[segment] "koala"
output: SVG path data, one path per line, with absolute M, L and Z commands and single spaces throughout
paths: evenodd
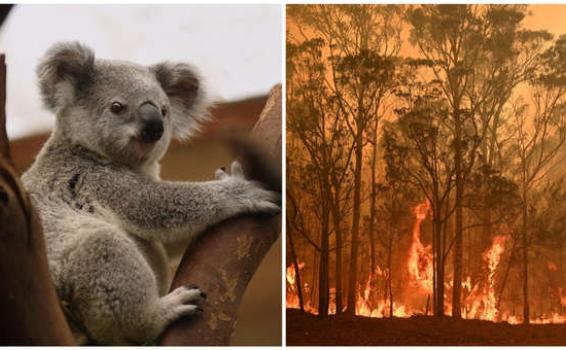
M 280 194 L 262 188 L 259 184 L 246 178 L 239 162 L 232 163 L 230 175 L 223 170 L 217 170 L 214 180 L 203 182 L 184 182 L 164 181 L 159 178 L 159 163 L 173 138 L 186 139 L 198 132 L 200 125 L 210 116 L 207 112 L 208 100 L 197 72 L 189 64 L 168 62 L 145 66 L 123 61 L 96 58 L 91 49 L 79 43 L 57 43 L 47 51 L 37 68 L 40 92 L 46 108 L 56 115 L 55 127 L 33 164 L 21 179 L 40 215 L 46 241 L 50 273 L 77 341 L 86 340 L 100 344 L 140 344 L 154 341 L 169 323 L 181 317 L 199 314 L 205 293 L 192 284 L 168 292 L 170 283 L 167 258 L 163 243 L 192 239 L 208 227 L 231 217 L 246 213 L 279 213 Z

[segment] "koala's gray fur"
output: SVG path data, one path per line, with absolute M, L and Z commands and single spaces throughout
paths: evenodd
M 256 212 L 274 213 L 279 211 L 277 194 L 263 189 L 256 183 L 246 180 L 238 163 L 232 164 L 232 176 L 219 169 L 214 181 L 196 183 L 161 181 L 159 177 L 159 161 L 165 153 L 172 137 L 186 138 L 197 130 L 200 122 L 207 118 L 207 102 L 200 81 L 193 68 L 186 64 L 163 63 L 147 67 L 127 62 L 97 59 L 89 48 L 77 43 L 61 43 L 53 46 L 36 69 L 45 106 L 57 115 L 55 128 L 32 166 L 23 176 L 23 181 L 40 213 L 46 239 L 50 271 L 60 298 L 66 302 L 69 318 L 77 337 L 81 336 L 102 344 L 138 344 L 154 340 L 170 322 L 180 317 L 202 312 L 199 303 L 205 295 L 195 286 L 181 287 L 168 294 L 167 258 L 162 243 L 193 237 L 207 227 L 238 214 Z M 145 126 L 142 116 L 142 107 L 159 116 L 163 135 L 155 142 L 141 142 Z

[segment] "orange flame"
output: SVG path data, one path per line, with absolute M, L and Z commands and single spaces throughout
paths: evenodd
M 422 314 L 424 298 L 429 298 L 432 293 L 433 277 L 432 249 L 431 245 L 424 245 L 421 240 L 421 229 L 422 223 L 431 211 L 430 203 L 425 201 L 416 205 L 413 211 L 415 218 L 412 234 L 412 238 L 406 267 L 410 282 L 404 288 L 404 295 L 418 296 L 413 301 L 405 300 L 405 304 L 394 300 L 392 308 L 388 299 L 383 297 L 383 293 L 376 293 L 380 281 L 387 281 L 391 276 L 387 269 L 382 270 L 379 266 L 370 274 L 365 282 L 357 284 L 356 315 L 371 317 L 389 317 L 391 308 L 394 317 L 408 317 L 418 314 Z M 523 322 L 520 316 L 503 312 L 499 308 L 496 292 L 496 278 L 509 236 L 503 235 L 498 235 L 493 238 L 491 246 L 481 255 L 487 270 L 485 277 L 474 284 L 470 275 L 466 276 L 462 282 L 462 288 L 467 296 L 463 301 L 463 317 L 469 319 L 478 319 L 498 322 L 503 321 L 513 325 Z M 298 288 L 294 266 L 290 264 L 286 271 L 287 288 L 286 299 L 288 308 L 299 308 Z M 532 324 L 566 323 L 566 316 L 555 312 L 550 314 L 534 316 L 530 320 Z M 309 299 L 309 283 L 303 283 L 304 311 L 317 315 L 318 310 Z M 329 314 L 336 314 L 336 288 L 330 288 Z M 558 288 L 561 306 L 566 307 L 566 288 Z M 447 276 L 446 291 L 448 296 L 452 287 L 451 276 Z M 550 261 L 547 266 L 550 271 L 554 271 L 558 268 Z M 301 271 L 305 265 L 302 261 L 298 266 Z M 451 312 L 449 304 L 445 312 Z M 425 299 L 428 307 L 429 300 Z
M 473 318 L 487 320 L 496 321 L 499 313 L 495 291 L 495 275 L 505 249 L 505 244 L 507 237 L 502 235 L 499 235 L 494 237 L 491 247 L 483 253 L 483 260 L 487 263 L 488 271 L 487 282 L 483 289 L 479 288 L 479 284 L 472 290 L 466 304 L 467 304 L 464 313 L 464 318 Z
M 433 285 L 432 245 L 424 246 L 420 239 L 421 224 L 426 218 L 427 214 L 430 210 L 430 204 L 428 200 L 417 205 L 414 209 L 415 218 L 416 218 L 414 226 L 413 225 L 412 240 L 408 262 L 408 269 L 411 279 L 412 284 L 416 285 L 422 292 L 431 293 Z
M 292 308 L 299 309 L 300 305 L 298 293 L 298 288 L 296 279 L 296 275 L 295 266 L 292 264 L 286 268 L 286 279 L 287 283 L 286 300 L 286 304 L 288 308 Z M 301 262 L 298 264 L 299 272 L 305 265 L 305 263 Z

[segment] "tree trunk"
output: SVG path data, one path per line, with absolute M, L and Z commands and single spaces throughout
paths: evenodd
M 374 273 L 377 265 L 376 258 L 375 235 L 375 226 L 377 206 L 376 204 L 377 200 L 377 182 L 376 177 L 377 169 L 376 171 L 377 161 L 377 137 L 378 131 L 379 119 L 376 115 L 375 120 L 372 150 L 371 167 L 371 199 L 370 208 L 369 229 L 370 247 L 371 269 L 371 273 Z
M 288 239 L 290 248 L 293 267 L 295 271 L 295 281 L 297 289 L 297 293 L 299 301 L 300 310 L 304 312 L 304 306 L 302 289 L 302 285 L 300 275 L 299 264 L 297 258 L 296 251 L 290 229 L 287 229 L 286 235 Z M 291 227 L 287 225 L 287 228 Z
M 360 125 L 358 125 L 356 140 L 355 159 L 354 185 L 353 212 L 351 246 L 348 290 L 347 307 L 347 313 L 350 315 L 355 315 L 357 292 L 356 288 L 357 282 L 358 249 L 358 240 L 361 205 L 361 177 L 363 158 L 362 130 Z
M 324 317 L 328 316 L 329 302 L 329 226 L 330 222 L 329 197 L 328 193 L 323 187 L 321 196 L 322 202 L 321 228 L 320 255 L 319 284 L 319 292 L 318 315 L 320 317 Z M 328 189 L 326 180 L 323 186 Z M 325 177 L 328 174 L 324 174 Z
M 464 187 L 462 169 L 462 164 L 463 158 L 461 146 L 462 146 L 461 133 L 461 122 L 458 109 L 454 114 L 455 120 L 455 158 L 454 163 L 456 180 L 455 203 L 455 233 L 454 256 L 453 294 L 452 297 L 453 302 L 452 309 L 452 316 L 456 318 L 461 318 L 461 297 L 462 275 L 462 267 L 463 245 L 462 237 L 463 221 L 463 197 Z
M 342 216 L 341 216 L 339 200 L 340 190 L 340 184 L 336 184 L 335 187 L 333 203 L 331 203 L 333 223 L 335 234 L 336 251 L 335 254 L 336 261 L 335 266 L 335 292 L 336 314 L 342 313 L 343 309 L 343 296 L 342 292 L 343 288 L 342 283 L 342 254 L 343 236 L 341 222 Z
M 387 279 L 387 288 L 389 299 L 389 315 L 392 319 L 393 315 L 393 304 L 392 281 L 392 275 L 393 277 L 392 268 L 392 258 L 393 236 L 393 232 L 390 224 L 389 226 L 389 233 L 387 251 L 387 272 L 388 270 Z
M 522 221 L 521 235 L 522 239 L 522 255 L 523 291 L 523 324 L 530 324 L 530 313 L 528 291 L 529 293 L 528 286 L 528 236 L 528 204 L 527 200 L 528 192 L 526 187 L 524 184 L 523 189 Z
M 49 273 L 44 238 L 38 215 L 33 207 L 16 171 L 13 167 L 5 127 L 5 86 L 6 68 L 4 64 L 4 55 L 0 55 L 0 280 L 0 309 L 2 313 L 0 317 L 0 345 L 74 345 L 73 337 L 64 316 Z
M 433 209 L 433 221 L 432 225 L 433 229 L 434 244 L 433 249 L 434 268 L 433 295 L 433 308 L 435 316 L 444 316 L 444 273 L 445 269 L 444 256 L 444 245 L 442 237 L 442 229 L 440 209 Z M 433 208 L 438 208 L 438 206 L 433 206 Z

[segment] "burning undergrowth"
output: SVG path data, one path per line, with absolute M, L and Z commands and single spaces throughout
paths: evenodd
M 413 223 L 410 241 L 399 246 L 407 247 L 405 256 L 398 261 L 394 269 L 400 270 L 393 274 L 387 269 L 383 269 L 378 266 L 357 284 L 356 297 L 356 315 L 369 317 L 382 318 L 394 316 L 403 318 L 421 315 L 432 315 L 431 306 L 434 278 L 433 268 L 434 262 L 431 245 L 425 239 L 426 220 L 432 211 L 428 201 L 422 201 L 412 209 Z M 510 262 L 514 245 L 512 235 L 503 233 L 493 236 L 485 249 L 476 259 L 481 259 L 481 269 L 479 273 L 465 276 L 462 283 L 463 296 L 462 317 L 466 319 L 474 319 L 515 324 L 523 323 L 520 313 L 520 295 L 517 291 L 518 283 L 513 279 Z M 536 280 L 546 282 L 546 286 L 532 287 L 540 293 L 539 298 L 538 309 L 531 317 L 530 324 L 566 323 L 566 288 L 559 286 L 559 269 L 556 263 L 548 261 L 542 263 L 546 268 L 536 276 Z M 287 308 L 300 309 L 299 287 L 297 283 L 297 275 L 294 265 L 289 264 L 286 271 L 287 288 L 286 293 Z M 303 282 L 301 293 L 304 311 L 313 314 L 318 314 L 316 302 L 316 291 L 309 282 Z M 444 281 L 445 300 L 444 309 L 446 314 L 451 315 L 452 276 L 449 270 Z M 330 288 L 329 314 L 336 314 L 336 288 Z M 308 264 L 302 260 L 298 265 L 299 272 L 303 277 L 303 281 L 308 280 Z M 400 276 L 390 294 L 387 290 L 387 282 L 395 276 Z

